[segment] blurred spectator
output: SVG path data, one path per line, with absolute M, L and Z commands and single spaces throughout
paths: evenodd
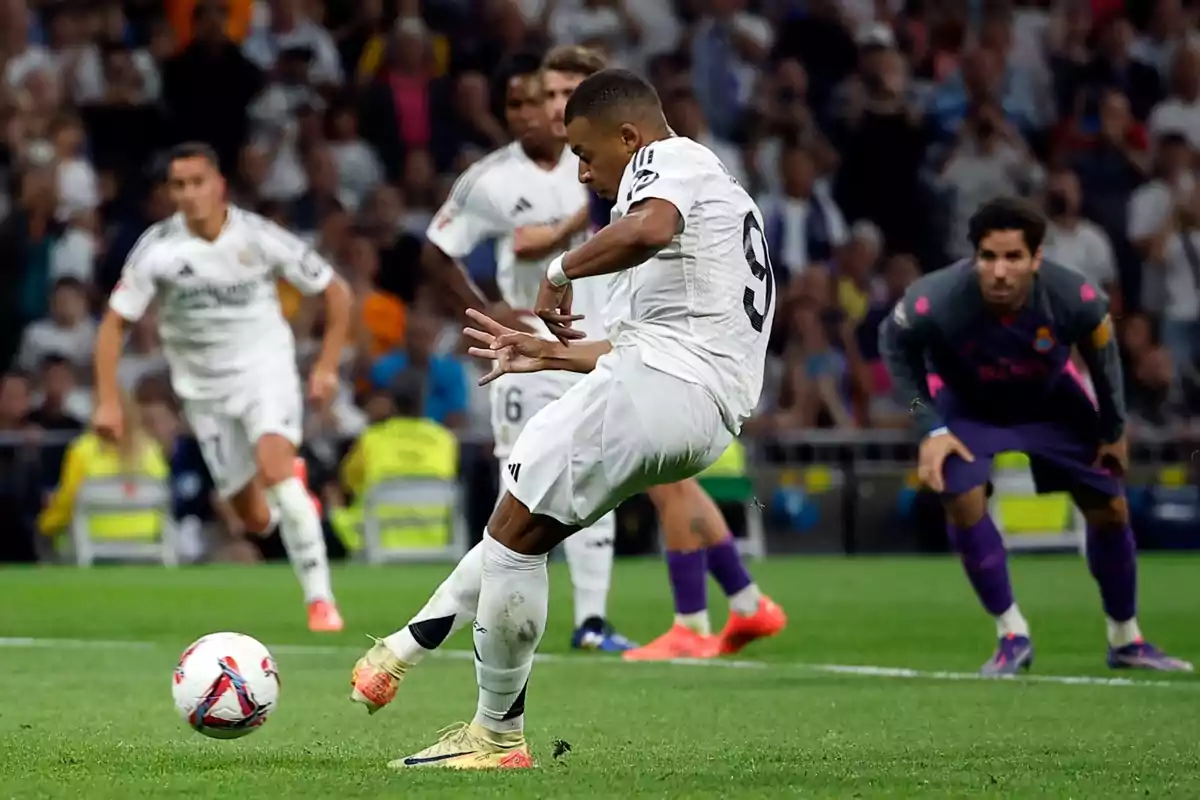
M 400 372 L 409 371 L 422 376 L 426 387 L 424 416 L 451 428 L 460 428 L 466 423 L 467 401 L 466 375 L 462 366 L 455 358 L 436 354 L 434 350 L 441 327 L 438 319 L 425 309 L 412 307 L 408 312 L 404 346 L 378 359 L 370 370 L 371 385 L 378 389 L 387 389 Z
M 436 164 L 440 169 L 447 170 L 464 146 L 475 146 L 487 152 L 509 141 L 507 131 L 493 110 L 487 78 L 479 72 L 468 71 L 459 75 L 453 84 L 451 106 L 445 119 L 438 119 L 439 131 L 435 141 L 431 143 Z
M 309 188 L 301 153 L 301 118 L 322 110 L 325 102 L 309 82 L 309 66 L 312 52 L 302 47 L 281 52 L 277 60 L 274 77 L 246 112 L 254 124 L 254 157 L 262 158 L 266 169 L 256 189 L 262 198 L 291 202 L 300 196 Z
M 330 111 L 328 117 L 328 146 L 336 166 L 339 190 L 338 194 L 351 211 L 357 211 L 365 196 L 382 182 L 385 177 L 383 166 L 374 150 L 358 135 L 358 123 L 354 108 L 347 106 L 340 106 Z
M 1128 98 L 1130 109 L 1137 120 L 1146 121 L 1153 106 L 1162 98 L 1162 82 L 1155 68 L 1133 57 L 1132 50 L 1135 34 L 1133 25 L 1124 17 L 1114 17 L 1100 34 L 1098 51 L 1090 57 L 1085 48 L 1082 55 L 1086 62 L 1082 69 L 1077 66 L 1069 73 L 1059 75 L 1060 89 L 1068 105 L 1061 106 L 1063 114 L 1096 115 L 1102 94 L 1108 90 L 1118 91 Z M 1086 28 L 1082 45 L 1086 46 Z
M 873 304 L 879 298 L 882 288 L 877 280 L 877 265 L 884 250 L 884 239 L 878 227 L 868 220 L 858 220 L 851 228 L 846 246 L 842 248 L 836 261 L 837 273 L 835 284 L 835 295 L 837 306 L 852 325 L 856 326 L 862 322 Z
M 335 87 L 342 85 L 343 77 L 340 55 L 329 32 L 305 13 L 301 0 L 268 0 L 265 4 L 265 18 L 262 25 L 252 29 L 241 48 L 246 57 L 264 72 L 270 72 L 284 53 L 291 51 L 304 51 L 308 53 L 308 78 L 314 85 Z
M 729 141 L 739 135 L 743 113 L 753 95 L 759 67 L 769 55 L 774 39 L 772 27 L 765 19 L 746 10 L 746 0 L 709 0 L 706 13 L 694 27 L 691 43 L 692 72 L 695 92 L 705 117 L 716 136 Z
M 835 140 L 839 147 L 841 160 L 834 196 L 850 218 L 867 219 L 878 225 L 890 247 L 903 252 L 919 252 L 925 243 L 921 234 L 929 211 L 919 179 L 926 152 L 927 141 L 916 99 L 912 97 L 909 73 L 900 53 L 886 43 L 870 45 L 861 50 L 861 73 L 843 83 L 844 99 Z M 897 197 L 906 198 L 904 203 L 894 202 Z
M 37 407 L 28 415 L 28 421 L 44 430 L 65 431 L 81 431 L 91 416 L 92 404 L 90 390 L 81 388 L 76 385 L 75 368 L 67 358 L 57 354 L 46 356 L 40 367 L 39 395 L 33 404 Z
M 406 151 L 411 148 L 424 148 L 429 146 L 433 136 L 431 113 L 430 43 L 426 27 L 419 18 L 398 19 L 389 44 L 384 68 L 366 88 L 359 107 L 362 136 L 373 146 L 383 162 L 390 178 L 395 178 Z
M 402 195 L 391 185 L 382 185 L 369 196 L 366 202 L 362 217 L 363 232 L 375 247 L 379 255 L 380 265 L 378 282 L 382 289 L 410 304 L 415 301 L 421 281 L 419 261 L 422 244 L 420 239 L 405 231 L 405 211 Z
M 793 332 L 784 355 L 787 377 L 782 404 L 792 426 L 803 428 L 828 427 L 845 428 L 853 425 L 850 401 L 847 390 L 848 368 L 845 356 L 834 347 L 817 309 L 808 302 L 796 307 L 791 314 L 790 327 Z
M 84 129 L 79 118 L 69 114 L 61 114 L 51 124 L 49 130 L 50 140 L 53 147 L 57 177 L 57 193 L 58 201 L 56 217 L 61 222 L 65 222 L 77 213 L 93 211 L 101 203 L 96 173 L 84 154 Z
M 1162 334 L 1164 343 L 1179 374 L 1187 378 L 1194 378 L 1197 368 L 1197 356 L 1200 352 L 1200 192 L 1194 184 L 1189 195 L 1179 198 L 1175 207 L 1161 228 L 1152 235 L 1147 262 L 1148 268 L 1161 271 L 1165 287 L 1166 300 L 1163 310 Z
M 407 311 L 405 303 L 397 296 L 379 287 L 380 255 L 369 239 L 359 237 L 352 241 L 346 261 L 348 276 L 354 295 L 355 302 L 359 305 L 359 315 L 366 337 L 366 356 L 373 360 L 403 345 Z
M 1121 342 L 1123 354 L 1129 366 L 1125 374 L 1125 390 L 1131 416 L 1140 424 L 1160 427 L 1168 423 L 1172 414 L 1171 388 L 1177 383 L 1174 377 L 1170 354 L 1154 339 L 1152 323 L 1144 314 L 1134 314 L 1121 320 Z
M 553 44 L 577 44 L 598 48 L 607 53 L 612 65 L 642 71 L 647 68 L 649 59 L 657 54 L 670 52 L 677 46 L 679 38 L 679 24 L 670 3 L 641 3 L 630 0 L 548 0 L 543 13 Z
M 96 261 L 101 243 L 97 236 L 96 212 L 82 210 L 73 213 L 67 221 L 66 227 L 51 247 L 49 263 L 49 275 L 52 281 L 61 278 L 73 278 L 81 283 L 89 285 L 93 282 Z
M 1200 43 L 1180 48 L 1173 57 L 1170 78 L 1170 92 L 1166 99 L 1155 106 L 1150 115 L 1148 126 L 1151 133 L 1157 138 L 1170 132 L 1184 135 L 1193 149 L 1200 151 Z
M 781 163 L 783 180 L 782 195 L 763 199 L 761 204 L 765 225 L 765 233 L 773 264 L 793 276 L 801 274 L 811 262 L 825 262 L 831 259 L 836 249 L 846 242 L 847 226 L 840 210 L 830 196 L 816 187 L 816 172 L 811 153 L 802 147 L 790 146 L 784 150 Z M 777 275 L 777 280 L 786 281 L 786 275 Z
M 217 0 L 200 0 L 195 4 L 193 21 L 194 37 L 182 52 L 168 60 L 163 69 L 163 101 L 171 116 L 173 137 L 176 141 L 197 140 L 207 142 L 217 150 L 223 168 L 230 172 L 238 163 L 238 155 L 247 137 L 249 128 L 245 110 L 265 85 L 262 72 L 244 56 L 239 48 L 226 34 L 228 16 L 227 7 Z
M 73 278 L 61 278 L 53 284 L 49 317 L 35 321 L 25 329 L 18 357 L 18 363 L 23 370 L 30 371 L 37 369 L 48 356 L 59 356 L 82 368 L 90 365 L 96 330 L 95 322 L 88 314 L 88 302 L 85 285 Z
M 1144 34 L 1138 37 L 1132 49 L 1134 57 L 1154 67 L 1165 80 L 1170 72 L 1172 62 L 1181 48 L 1200 44 L 1200 33 L 1189 25 L 1188 15 L 1181 0 L 1151 0 L 1152 11 Z
M 1114 250 L 1108 237 L 1098 225 L 1081 217 L 1081 191 L 1077 176 L 1068 169 L 1058 169 L 1049 174 L 1046 191 L 1045 211 L 1050 220 L 1044 246 L 1045 257 L 1079 271 L 1096 285 L 1105 289 L 1118 311 L 1121 307 L 1118 293 L 1117 268 Z
M 332 214 L 336 214 L 351 206 L 341 189 L 338 166 L 331 150 L 324 146 L 309 148 L 304 158 L 307 189 L 291 203 L 290 226 L 304 236 L 314 236 L 321 220 Z
M 742 154 L 738 149 L 728 142 L 715 137 L 705 122 L 705 117 L 695 96 L 689 88 L 675 88 L 665 99 L 665 115 L 672 129 L 679 135 L 687 137 L 699 142 L 714 152 L 728 172 L 742 185 L 747 186 L 747 177 L 742 164 Z
M 1127 238 L 1142 261 L 1142 290 L 1140 301 L 1142 308 L 1161 313 L 1167 301 L 1168 292 L 1164 270 L 1159 267 L 1167 238 L 1173 230 L 1180 210 L 1186 208 L 1198 185 L 1193 167 L 1194 157 L 1187 140 L 1182 134 L 1172 133 L 1163 135 L 1159 141 L 1154 179 L 1139 187 L 1132 195 L 1129 201 Z
M 1000 107 L 994 104 L 983 104 L 972 109 L 962 121 L 956 141 L 939 174 L 940 184 L 951 192 L 952 197 L 949 217 L 950 227 L 943 247 L 952 258 L 967 258 L 974 252 L 967 234 L 967 220 L 980 204 L 1000 195 L 1025 195 L 1040 182 L 1042 171 L 1020 134 L 1004 117 Z

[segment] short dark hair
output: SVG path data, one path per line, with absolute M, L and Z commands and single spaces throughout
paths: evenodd
M 604 69 L 607 64 L 607 59 L 600 51 L 581 45 L 561 45 L 550 50 L 543 59 L 541 65 L 543 69 L 553 71 L 588 77 Z
M 542 60 L 540 54 L 527 51 L 513 54 L 503 59 L 490 75 L 490 97 L 493 113 L 503 121 L 509 82 L 516 78 L 535 75 L 540 73 Z
M 564 121 L 567 125 L 577 117 L 589 117 L 609 113 L 619 107 L 638 106 L 657 109 L 661 114 L 661 102 L 655 89 L 646 81 L 631 71 L 615 68 L 608 68 L 591 75 L 579 84 L 568 101 L 564 113 Z
M 176 160 L 195 158 L 201 158 L 207 161 L 214 167 L 219 169 L 219 158 L 214 148 L 207 143 L 198 141 L 189 141 L 175 145 L 168 151 L 166 160 L 168 169 Z
M 1031 253 L 1041 247 L 1045 238 L 1047 223 L 1043 214 L 1028 201 L 1013 197 L 1001 197 L 989 201 L 980 206 L 970 218 L 968 224 L 968 233 L 969 239 L 974 248 L 978 249 L 983 239 L 993 232 L 1017 230 L 1021 231 L 1025 242 Z

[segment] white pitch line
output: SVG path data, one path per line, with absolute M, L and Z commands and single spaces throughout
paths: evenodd
M 674 659 L 665 661 L 631 663 L 612 656 L 585 654 L 538 654 L 534 659 L 541 663 L 580 663 L 637 668 L 641 664 L 666 664 L 676 666 L 730 669 L 779 669 L 821 674 L 875 678 L 940 681 L 984 681 L 1123 688 L 1160 688 L 1194 690 L 1200 687 L 1200 682 L 1187 680 L 1175 681 L 1144 679 L 1029 674 L 1018 676 L 987 677 L 974 672 L 939 671 L 868 665 L 849 665 L 794 662 L 772 662 L 732 659 Z M 167 644 L 145 641 L 69 639 L 22 637 L 0 637 L 0 648 L 61 648 L 139 650 L 167 650 Z M 344 645 L 282 645 L 269 646 L 270 650 L 279 655 L 318 656 L 361 654 L 363 648 Z M 473 660 L 473 651 L 447 649 L 433 652 L 435 657 L 457 660 Z

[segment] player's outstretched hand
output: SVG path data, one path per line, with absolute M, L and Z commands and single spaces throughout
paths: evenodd
M 1128 469 L 1129 459 L 1127 438 L 1123 435 L 1113 443 L 1102 443 L 1098 449 L 1095 465 L 1098 469 L 1106 470 L 1119 479 L 1124 477 Z
M 95 431 L 100 437 L 113 441 L 119 440 L 123 434 L 123 412 L 120 403 L 109 403 L 99 402 L 93 412 L 92 424 Z
M 946 460 L 950 455 L 956 455 L 968 462 L 974 462 L 974 456 L 959 438 L 947 432 L 926 437 L 920 444 L 918 462 L 918 477 L 920 482 L 938 494 L 944 492 L 945 487 L 943 473 L 943 467 Z
M 552 342 L 508 328 L 478 311 L 470 309 L 466 313 L 479 327 L 466 327 L 463 334 L 484 346 L 468 348 L 469 355 L 492 361 L 492 370 L 478 381 L 480 386 L 486 385 L 503 374 L 536 372 L 545 369 L 545 359 L 556 345 Z
M 562 287 L 556 287 L 544 278 L 542 282 L 535 308 L 536 315 L 546 324 L 552 335 L 565 344 L 571 341 L 585 338 L 586 334 L 572 327 L 573 322 L 583 319 L 583 315 L 575 315 L 571 313 L 572 301 L 572 291 L 569 283 Z

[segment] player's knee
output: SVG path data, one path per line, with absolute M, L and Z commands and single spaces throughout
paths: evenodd
M 296 445 L 280 434 L 266 434 L 260 437 L 255 447 L 256 466 L 263 481 L 267 486 L 273 486 L 295 476 Z
M 271 527 L 272 519 L 270 508 L 260 486 L 255 483 L 251 483 L 229 501 L 247 531 L 256 534 L 264 533 Z
M 987 512 L 987 501 L 985 487 L 981 486 L 948 498 L 943 501 L 947 522 L 957 528 L 963 529 L 972 527 L 981 521 Z
M 490 517 L 487 530 L 492 539 L 517 553 L 524 555 L 545 555 L 578 529 L 543 515 L 533 514 L 523 503 L 506 491 Z

